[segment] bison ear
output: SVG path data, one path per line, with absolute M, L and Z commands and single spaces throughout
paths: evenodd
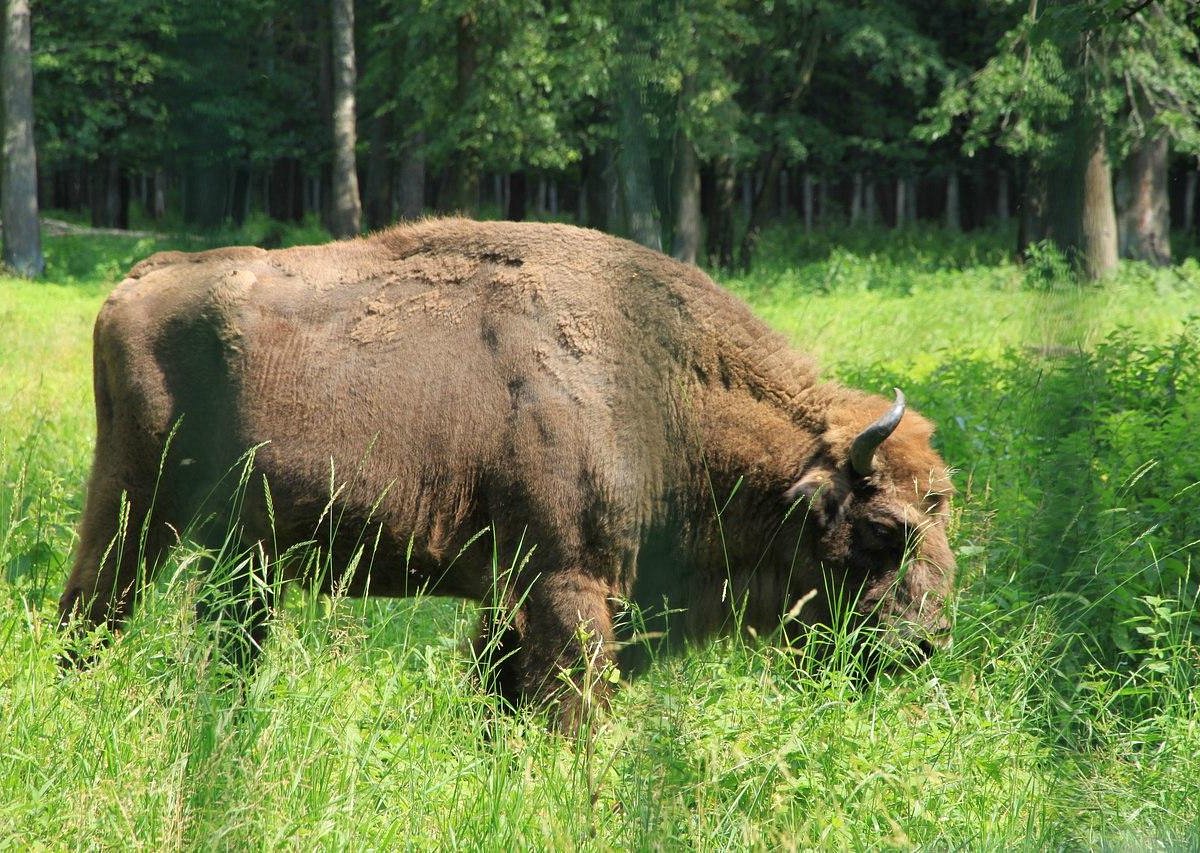
M 785 492 L 784 497 L 787 504 L 798 512 L 805 513 L 819 523 L 823 525 L 829 515 L 828 510 L 832 503 L 833 482 L 828 472 L 814 471 L 806 474 Z

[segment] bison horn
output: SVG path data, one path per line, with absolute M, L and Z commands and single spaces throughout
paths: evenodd
M 867 476 L 873 472 L 873 457 L 878 447 L 894 432 L 905 412 L 906 402 L 904 394 L 899 388 L 895 388 L 895 402 L 887 413 L 865 428 L 853 441 L 849 456 L 853 470 L 861 476 Z

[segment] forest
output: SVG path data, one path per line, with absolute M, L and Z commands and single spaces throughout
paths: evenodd
M 1192 0 L 380 0 L 173 2 L 162 0 L 5 0 L 0 365 L 0 849 L 634 849 L 1196 849 L 1200 843 L 1200 76 L 1200 4 Z M 743 632 L 651 657 L 645 673 L 604 672 L 620 689 L 577 739 L 551 731 L 538 708 L 507 709 L 483 690 L 472 647 L 485 606 L 450 597 L 368 598 L 294 590 L 270 613 L 271 634 L 252 670 L 229 667 L 218 624 L 197 617 L 221 573 L 276 566 L 232 528 L 220 548 L 181 530 L 127 623 L 76 635 L 59 629 L 58 602 L 75 554 L 97 435 L 92 339 L 98 311 L 132 267 L 159 251 L 306 246 L 445 215 L 576 224 L 612 233 L 696 265 L 837 383 L 891 399 L 896 387 L 929 422 L 955 488 L 946 524 L 958 575 L 948 609 L 954 642 L 924 661 L 868 674 L 853 626 L 833 623 L 792 642 Z M 319 542 L 296 558 L 340 572 Z M 717 522 L 740 486 L 727 496 L 710 492 Z M 329 507 L 342 487 L 330 467 Z
M 379 0 L 317 4 L 287 0 L 237 0 L 219 4 L 58 0 L 35 4 L 32 56 L 40 206 L 86 214 L 94 226 L 128 227 L 131 221 L 206 229 L 260 215 L 283 223 L 315 218 L 337 237 L 431 211 L 562 219 L 626 236 L 680 258 L 723 268 L 749 268 L 763 226 L 789 216 L 805 225 L 940 222 L 952 230 L 1017 219 L 1016 251 L 1049 238 L 1095 278 L 1114 268 L 1118 256 L 1165 264 L 1172 258 L 1167 222 L 1196 233 L 1200 79 L 1196 58 L 1200 11 L 1189 0 L 1048 2 L 925 0 L 690 2 Z

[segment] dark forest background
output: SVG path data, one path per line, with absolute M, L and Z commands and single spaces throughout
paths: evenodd
M 1171 259 L 1169 228 L 1195 232 L 1200 131 L 1200 6 L 1188 0 L 978 2 L 974 0 L 778 0 L 771 2 L 608 0 L 332 0 L 230 0 L 220 3 L 177 3 L 158 0 L 41 0 L 32 6 L 32 58 L 40 207 L 87 213 L 93 225 L 123 228 L 150 220 L 193 229 L 240 223 L 255 214 L 286 222 L 316 217 L 337 236 L 432 212 L 570 221 L 610 231 L 711 267 L 749 266 L 764 223 L 793 216 L 810 229 L 833 223 L 900 225 L 924 219 L 963 229 L 1016 218 L 1017 249 L 1051 239 L 1092 278 L 1105 274 L 1121 255 L 1163 264 Z

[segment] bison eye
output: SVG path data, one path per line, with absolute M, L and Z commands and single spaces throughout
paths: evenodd
M 876 550 L 896 550 L 904 547 L 905 533 L 903 526 L 894 522 L 873 520 L 867 520 L 862 529 L 863 537 L 867 546 Z
M 898 527 L 891 523 L 872 521 L 868 523 L 871 534 L 877 538 L 884 540 L 892 539 L 897 537 L 899 533 Z

